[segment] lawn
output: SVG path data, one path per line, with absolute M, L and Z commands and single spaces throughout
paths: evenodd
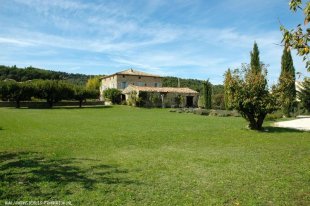
M 190 114 L 172 113 L 165 109 L 145 109 L 122 106 L 76 109 L 22 109 L 0 108 L 0 205 L 3 205 L 5 200 L 50 200 L 71 201 L 73 205 L 310 205 L 310 133 L 284 129 L 268 127 L 268 132 L 257 132 L 246 129 L 246 122 L 240 117 L 213 117 Z

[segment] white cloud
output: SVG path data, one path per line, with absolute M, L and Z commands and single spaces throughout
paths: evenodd
M 21 47 L 27 46 L 29 46 L 34 45 L 30 42 L 28 42 L 26 41 L 13 38 L 1 37 L 0 38 L 0 44 L 12 44 L 18 46 L 23 46 Z

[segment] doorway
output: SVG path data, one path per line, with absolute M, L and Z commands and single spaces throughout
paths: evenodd
M 186 96 L 186 107 L 193 107 L 193 96 Z
M 125 94 L 121 94 L 121 101 L 126 101 L 126 97 Z

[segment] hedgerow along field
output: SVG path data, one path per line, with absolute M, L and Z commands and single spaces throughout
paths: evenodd
M 257 132 L 246 129 L 246 123 L 241 117 L 213 117 L 190 114 L 172 113 L 165 109 L 146 109 L 123 106 L 76 109 L 22 109 L 0 108 L 0 195 L 1 205 L 7 200 L 50 200 L 71 201 L 72 205 L 310 205 L 310 133 L 284 129 L 271 128 L 266 122 L 267 132 Z

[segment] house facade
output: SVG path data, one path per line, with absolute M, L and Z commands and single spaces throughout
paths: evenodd
M 187 107 L 198 107 L 198 102 L 199 94 L 198 92 L 188 88 L 163 87 L 144 87 L 138 86 L 130 85 L 125 89 L 121 92 L 125 95 L 126 100 L 131 100 L 133 93 L 137 97 L 139 97 L 139 105 L 149 107 Z
M 118 72 L 114 74 L 102 77 L 101 80 L 101 84 L 100 91 L 104 92 L 103 91 L 109 88 L 115 88 L 120 90 L 124 90 L 127 86 L 131 85 L 142 86 L 157 87 L 161 87 L 162 85 L 160 76 L 146 73 L 138 71 L 131 69 L 129 69 L 124 71 Z
M 122 93 L 122 101 L 128 101 L 135 95 L 141 99 L 143 95 L 145 106 L 160 106 L 168 107 L 172 106 L 191 107 L 197 107 L 199 95 L 197 91 L 192 90 L 188 88 L 184 88 L 162 87 L 162 77 L 155 75 L 131 69 L 130 69 L 110 75 L 101 78 L 100 93 L 100 99 L 104 101 L 104 94 L 103 96 L 105 90 L 111 88 L 119 89 Z M 148 96 L 152 96 L 152 98 L 146 97 Z

